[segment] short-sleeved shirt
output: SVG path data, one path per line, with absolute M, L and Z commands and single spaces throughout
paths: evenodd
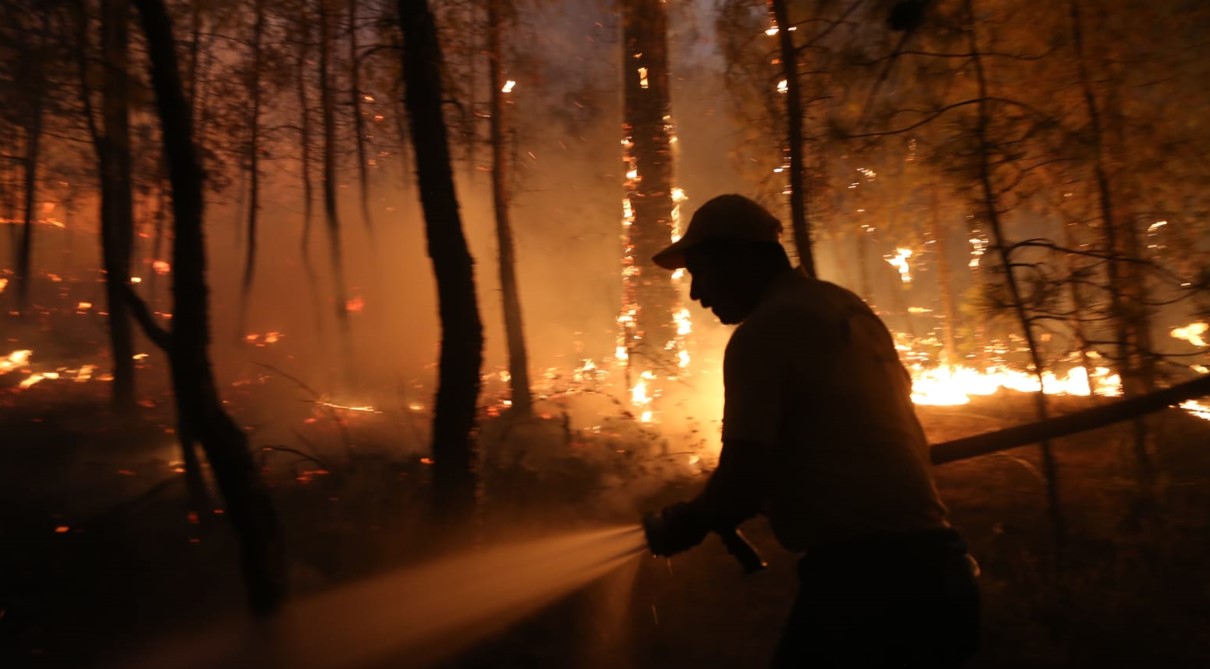
M 840 286 L 808 277 L 799 270 L 790 270 L 773 281 L 752 313 L 737 327 L 727 346 L 724 361 L 725 398 L 723 440 L 770 444 L 773 474 L 763 508 L 780 543 L 792 550 L 886 533 L 945 528 L 946 510 L 939 498 L 929 468 L 928 444 L 910 399 L 911 379 L 899 359 L 892 339 L 884 324 L 858 296 Z

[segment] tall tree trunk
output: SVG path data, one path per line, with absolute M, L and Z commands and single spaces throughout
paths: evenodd
M 1082 20 L 1079 3 L 1075 0 L 1069 0 L 1069 10 L 1081 88 L 1089 121 L 1094 155 L 1093 167 L 1097 191 L 1097 201 L 1105 238 L 1106 253 L 1111 257 L 1106 263 L 1110 312 L 1115 328 L 1115 353 L 1113 357 L 1117 365 L 1124 396 L 1131 397 L 1153 391 L 1155 386 L 1154 372 L 1150 362 L 1150 318 L 1145 304 L 1146 292 L 1141 271 L 1135 262 L 1141 259 L 1137 233 L 1130 217 L 1122 215 L 1115 207 L 1105 148 L 1106 136 L 1101 109 L 1094 89 L 1085 51 Z M 1152 475 L 1152 467 L 1146 446 L 1146 422 L 1141 416 L 1134 420 L 1134 449 L 1140 479 L 1147 485 Z M 1120 131 L 1122 124 L 1120 119 L 1116 126 Z
M 809 276 L 815 277 L 816 273 L 807 215 L 806 170 L 804 161 L 803 114 L 801 98 L 801 87 L 798 76 L 798 58 L 791 29 L 787 0 L 768 0 L 778 29 L 778 37 L 783 73 L 786 82 L 785 101 L 789 163 L 789 181 L 791 212 L 791 228 L 793 232 L 795 249 L 803 268 Z
M 992 243 L 998 255 L 1011 296 L 1013 309 L 1021 326 L 1039 388 L 1034 395 L 1036 415 L 1040 422 L 1048 418 L 1047 399 L 1042 387 L 1044 368 L 1034 332 L 1032 320 L 1027 312 L 1020 286 L 1016 278 L 1011 252 L 1001 224 L 999 199 L 992 182 L 992 145 L 989 128 L 991 117 L 987 79 L 983 64 L 976 28 L 974 0 L 966 0 L 968 42 L 978 89 L 976 139 L 979 155 L 979 187 L 981 191 L 981 207 L 992 234 Z M 1065 525 L 1061 510 L 1056 463 L 1048 439 L 1039 442 L 1043 463 L 1043 472 L 1046 478 L 1048 506 L 1057 548 L 1061 552 L 1065 544 Z
M 333 39 L 333 20 L 328 4 L 330 0 L 319 0 L 319 81 L 321 96 L 323 147 L 323 205 L 329 245 L 329 254 L 337 319 L 343 339 L 348 340 L 348 315 L 344 280 L 343 257 L 337 197 L 337 185 L 335 105 L 330 72 L 330 64 Z
M 248 86 L 250 102 L 249 117 L 250 133 L 246 159 L 246 167 L 249 177 L 249 203 L 245 233 L 245 261 L 241 285 L 239 323 L 236 335 L 239 342 L 246 329 L 247 313 L 254 276 L 258 241 L 258 224 L 260 193 L 259 155 L 261 94 L 262 44 L 266 14 L 263 0 L 256 0 L 254 4 L 255 15 L 251 45 L 253 57 Z
M 475 507 L 476 479 L 473 467 L 476 449 L 472 434 L 480 385 L 483 337 L 477 302 L 472 259 L 465 240 L 453 179 L 446 127 L 442 113 L 441 53 L 434 18 L 425 0 L 399 0 L 399 18 L 404 38 L 402 55 L 406 106 L 410 120 L 421 201 L 424 212 L 429 255 L 432 260 L 437 285 L 440 319 L 442 327 L 439 367 L 439 381 L 432 435 L 434 508 L 439 519 L 457 523 L 469 520 Z
M 305 4 L 300 11 L 296 76 L 296 90 L 299 118 L 300 175 L 303 189 L 303 217 L 299 251 L 303 270 L 306 278 L 316 324 L 316 330 L 322 341 L 325 337 L 318 277 L 311 260 L 310 243 L 314 219 L 314 185 L 312 171 L 312 122 L 310 101 L 307 83 L 308 65 L 307 60 L 311 47 L 311 20 Z
M 128 101 L 129 97 L 128 40 L 129 0 L 104 0 L 101 13 L 103 61 L 105 65 L 105 85 L 102 99 L 104 130 L 98 149 L 101 166 L 101 238 L 102 256 L 106 277 L 106 294 L 111 353 L 113 357 L 113 375 L 112 402 L 120 412 L 132 412 L 135 406 L 134 351 L 132 326 L 124 294 L 124 285 L 129 281 L 133 246 L 132 163 L 130 143 Z
M 172 288 L 174 311 L 170 333 L 148 333 L 167 347 L 183 440 L 200 440 L 226 504 L 227 514 L 239 538 L 242 551 L 241 564 L 251 606 L 256 614 L 266 615 L 278 609 L 285 595 L 285 558 L 281 532 L 271 498 L 248 448 L 247 437 L 222 408 L 208 353 L 209 325 L 203 216 L 203 172 L 193 138 L 193 118 L 180 78 L 170 17 L 162 0 L 133 0 L 141 17 L 149 52 L 150 76 L 158 108 L 167 163 L 173 191 L 174 232 L 173 241 L 174 280 Z
M 363 219 L 367 232 L 373 235 L 373 223 L 370 204 L 370 190 L 365 122 L 361 112 L 362 96 L 360 81 L 360 58 L 358 42 L 358 8 L 359 0 L 349 0 L 349 48 L 351 99 L 351 109 L 354 125 L 356 155 L 358 164 L 359 196 Z
M 528 367 L 528 360 L 516 274 L 514 244 L 509 212 L 509 197 L 508 186 L 509 168 L 505 132 L 507 125 L 505 117 L 506 102 L 503 88 L 505 84 L 501 36 L 505 14 L 512 9 L 505 5 L 506 0 L 487 0 L 489 74 L 488 83 L 490 91 L 490 134 L 493 161 L 492 176 L 492 188 L 499 259 L 499 272 L 505 329 L 508 352 L 512 409 L 520 416 L 530 415 L 532 408 L 532 395 Z
M 623 128 L 628 174 L 624 190 L 633 216 L 627 227 L 622 312 L 626 329 L 624 336 L 629 368 L 676 370 L 675 351 L 668 346 L 677 338 L 674 316 L 680 302 L 670 275 L 652 262 L 651 258 L 669 243 L 673 230 L 673 162 L 669 130 L 671 111 L 668 70 L 667 19 L 666 6 L 659 0 L 622 0 L 624 104 Z M 641 364 L 635 360 L 638 355 L 646 359 Z
M 20 242 L 17 252 L 15 277 L 17 308 L 23 315 L 28 305 L 32 278 L 32 255 L 37 213 L 38 174 L 46 97 L 46 85 L 43 61 L 49 36 L 49 18 L 43 13 L 42 35 L 39 42 L 40 47 L 26 63 L 28 80 L 32 85 L 27 116 L 25 120 L 25 149 L 23 159 L 23 205 L 24 217 Z

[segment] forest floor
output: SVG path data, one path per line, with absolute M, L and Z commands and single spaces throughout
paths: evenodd
M 1080 434 L 1055 442 L 1067 541 L 1059 564 L 1036 446 L 939 466 L 935 471 L 941 493 L 982 567 L 983 643 L 970 668 L 1210 667 L 1210 422 L 1170 409 L 1149 418 L 1152 483 L 1141 487 L 1130 424 Z M 152 640 L 240 611 L 243 603 L 232 536 L 220 513 L 187 514 L 167 395 L 144 403 L 136 419 L 116 420 L 106 409 L 103 383 L 48 382 L 19 391 L 12 377 L 0 377 L 0 667 L 111 667 Z M 447 668 L 530 667 L 762 667 L 768 660 L 795 592 L 794 555 L 781 550 L 759 518 L 743 528 L 771 565 L 766 571 L 746 577 L 716 540 L 671 560 L 643 557 L 487 638 L 452 649 L 436 665 Z M 261 452 L 287 535 L 293 591 L 304 595 L 423 561 L 432 555 L 425 515 L 429 481 L 422 450 L 395 450 L 402 428 L 355 418 L 337 420 L 322 413 L 303 420 L 332 444 L 355 441 L 357 449 L 311 450 Z M 693 494 L 706 478 L 687 458 L 659 451 L 658 437 L 621 417 L 594 434 L 573 432 L 557 417 L 509 429 L 499 417 L 485 417 L 479 542 L 635 522 L 641 513 Z M 934 443 L 1028 421 L 1032 413 L 1029 397 L 1004 393 L 957 407 L 922 407 L 920 414 Z M 1055 397 L 1055 414 L 1084 408 L 1095 399 Z M 237 419 L 254 392 L 226 391 Z M 405 655 L 374 666 L 416 667 Z

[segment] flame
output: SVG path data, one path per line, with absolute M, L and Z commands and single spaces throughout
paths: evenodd
M 1188 400 L 1178 405 L 1193 416 L 1206 420 L 1210 420 L 1210 405 L 1194 400 Z
M 363 311 L 365 306 L 365 301 L 363 297 L 359 296 L 355 296 L 347 300 L 345 306 L 346 311 L 355 313 Z
M 941 406 L 967 404 L 971 395 L 986 396 L 1005 389 L 1021 392 L 1036 392 L 1039 387 L 1036 376 L 1028 372 L 995 365 L 981 370 L 962 365 L 948 365 L 928 366 L 918 363 L 909 366 L 913 381 L 912 399 L 915 404 Z M 1096 367 L 1091 381 L 1084 367 L 1069 368 L 1061 377 L 1052 371 L 1044 371 L 1042 385 L 1044 394 L 1089 396 L 1087 395 L 1115 396 L 1120 394 L 1120 378 L 1107 367 Z
M 646 89 L 649 87 L 648 74 L 648 68 L 644 67 L 639 67 L 638 72 L 640 79 L 640 86 L 642 89 Z
M 777 87 L 777 92 L 784 94 L 788 92 L 788 81 L 785 79 L 783 79 L 778 82 Z
M 517 81 L 511 80 L 507 80 L 501 89 L 501 92 L 505 94 L 511 93 L 515 87 Z
M 913 251 L 908 248 L 896 248 L 896 256 L 883 256 L 887 262 L 898 270 L 902 282 L 906 284 L 912 282 L 911 269 L 908 260 L 913 256 Z
M 26 349 L 12 351 L 8 356 L 0 359 L 0 376 L 20 368 L 27 366 L 33 351 Z
M 1177 327 L 1170 330 L 1170 335 L 1175 338 L 1185 341 L 1195 346 L 1201 347 L 1205 347 L 1209 345 L 1203 336 L 1210 327 L 1205 322 L 1196 322 L 1182 327 Z

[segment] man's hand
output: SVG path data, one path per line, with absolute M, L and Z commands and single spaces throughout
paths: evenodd
M 688 502 L 679 502 L 666 507 L 658 514 L 650 513 L 644 516 L 643 523 L 649 548 L 654 555 L 667 557 L 687 550 L 702 542 L 709 530 L 708 523 L 697 506 Z

